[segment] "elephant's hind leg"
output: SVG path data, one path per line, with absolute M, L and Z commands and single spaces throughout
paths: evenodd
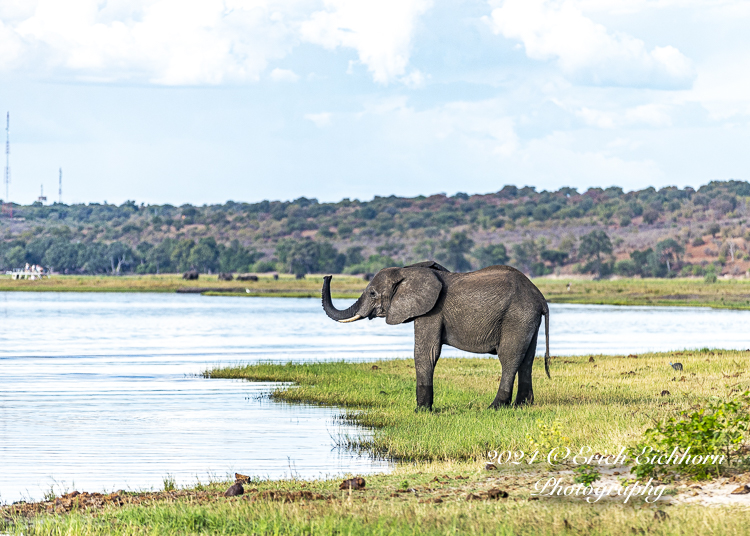
M 534 337 L 529 329 L 519 323 L 507 322 L 503 328 L 500 341 L 497 347 L 498 351 L 498 357 L 502 366 L 502 373 L 500 383 L 496 397 L 490 406 L 491 409 L 496 409 L 501 406 L 508 406 L 511 402 L 515 378 L 525 359 L 531 341 Z M 521 388 L 519 385 L 519 393 Z
M 517 406 L 528 404 L 533 404 L 534 398 L 532 382 L 532 372 L 536 351 L 538 334 L 537 330 L 529 345 L 524 358 L 518 371 L 518 389 L 515 404 Z

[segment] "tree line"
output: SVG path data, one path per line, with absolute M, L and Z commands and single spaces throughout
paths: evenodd
M 505 186 L 496 193 L 481 195 L 457 194 L 453 196 L 377 197 L 368 202 L 346 199 L 332 204 L 302 197 L 293 201 L 229 202 L 222 205 L 146 205 L 128 201 L 119 206 L 103 203 L 14 206 L 15 220 L 0 219 L 0 271 L 18 268 L 27 263 L 41 265 L 62 273 L 112 274 L 131 273 L 171 273 L 194 269 L 207 273 L 280 271 L 298 274 L 327 272 L 374 273 L 383 267 L 432 258 L 454 271 L 465 271 L 495 264 L 510 264 L 533 276 L 541 276 L 566 266 L 603 277 L 611 274 L 668 277 L 680 274 L 698 275 L 706 266 L 691 266 L 683 257 L 686 242 L 676 237 L 659 239 L 618 261 L 614 258 L 612 231 L 667 228 L 707 220 L 707 232 L 722 219 L 742 228 L 750 194 L 750 183 L 739 181 L 716 181 L 698 188 L 650 188 L 626 193 L 620 188 L 592 188 L 583 193 L 571 188 L 538 192 L 532 187 Z M 734 243 L 727 240 L 716 260 L 742 258 L 743 251 L 733 251 Z M 559 228 L 582 229 L 562 236 Z M 530 230 L 536 238 L 522 238 Z

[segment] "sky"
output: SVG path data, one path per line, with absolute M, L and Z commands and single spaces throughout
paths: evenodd
M 750 179 L 750 2 L 734 0 L 377 0 L 0 0 L 0 112 L 10 111 L 10 200 L 26 204 L 36 200 L 42 184 L 50 203 L 58 199 L 58 169 L 63 168 L 63 202 L 215 203 L 315 197 L 322 202 L 375 196 L 495 192 L 507 184 L 545 189 L 621 186 L 627 191 L 652 186 L 699 186 L 713 180 Z

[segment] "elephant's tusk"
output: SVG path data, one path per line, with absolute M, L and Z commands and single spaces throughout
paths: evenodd
M 343 323 L 347 323 L 351 322 L 356 321 L 362 318 L 362 316 L 358 314 L 353 317 L 348 319 L 343 320 L 339 320 L 339 322 Z

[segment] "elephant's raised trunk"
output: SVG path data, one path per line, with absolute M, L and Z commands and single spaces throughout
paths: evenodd
M 322 291 L 322 301 L 323 307 L 328 317 L 341 323 L 352 322 L 361 319 L 362 317 L 356 313 L 360 306 L 362 298 L 358 298 L 356 302 L 346 310 L 339 310 L 334 307 L 331 300 L 330 283 L 332 276 L 325 276 Z

